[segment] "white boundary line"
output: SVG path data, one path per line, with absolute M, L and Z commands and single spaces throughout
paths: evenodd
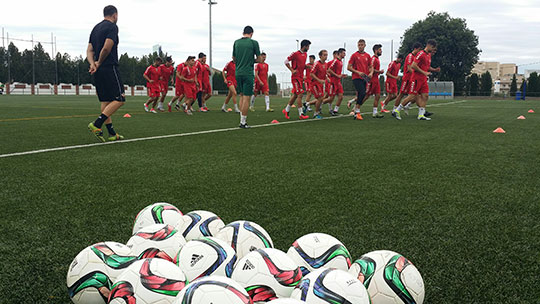
M 211 130 L 165 135 L 130 139 L 110 142 L 89 144 L 69 146 L 36 150 L 30 151 L 20 152 L 5 154 L 1 154 L 0 158 L 5 158 L 28 155 L 51 152 L 87 148 L 108 145 L 119 144 L 123 144 L 141 141 L 153 140 L 198 135 L 217 133 L 223 132 L 244 130 L 237 127 L 232 128 L 218 129 Z M 251 126 L 252 129 L 266 127 L 289 124 L 322 121 L 318 119 L 308 119 L 306 120 L 300 120 L 280 122 L 279 124 L 264 124 Z M 445 103 L 430 105 L 432 107 L 461 103 L 469 101 L 467 100 L 463 100 L 461 101 L 457 101 Z M 339 115 L 341 116 L 326 117 L 321 120 L 335 119 L 349 117 L 353 115 Z M 369 114 L 372 112 L 365 112 L 364 114 Z

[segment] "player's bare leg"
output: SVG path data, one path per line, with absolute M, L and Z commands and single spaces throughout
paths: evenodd
M 159 101 L 157 109 L 162 112 L 164 112 L 163 105 L 163 104 L 168 93 L 168 88 L 165 88 L 167 89 L 163 92 L 161 92 L 161 98 L 160 96 Z
M 344 98 L 343 93 L 340 93 L 336 96 L 338 96 L 338 98 L 333 110 L 334 115 L 338 115 L 339 113 L 339 109 Z
M 265 92 L 264 96 L 265 100 L 266 110 L 267 112 L 271 112 L 275 111 L 270 107 L 270 99 L 269 92 Z
M 380 93 L 376 93 L 378 94 L 374 94 L 373 111 L 373 117 L 376 118 L 380 118 L 384 117 L 383 115 L 379 114 L 378 109 L 380 98 Z
M 250 104 L 249 108 L 251 111 L 255 111 L 254 107 L 254 103 L 257 96 L 258 96 L 258 92 L 256 91 L 253 92 L 255 93 L 251 96 L 250 100 Z

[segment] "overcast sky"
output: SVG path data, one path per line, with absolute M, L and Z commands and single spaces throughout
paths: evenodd
M 240 38 L 244 25 L 252 25 L 255 30 L 254 39 L 258 40 L 262 50 L 267 53 L 270 72 L 276 73 L 280 82 L 290 76 L 283 63 L 286 56 L 297 48 L 297 39 L 308 39 L 312 41 L 310 55 L 321 49 L 334 50 L 345 44 L 349 55 L 356 50 L 356 41 L 360 38 L 365 38 L 369 46 L 378 43 L 383 44 L 382 66 L 385 70 L 390 60 L 390 41 L 394 40 L 394 51 L 398 49 L 400 38 L 404 31 L 419 19 L 425 18 L 429 11 L 449 12 L 451 16 L 465 18 L 469 26 L 480 38 L 481 60 L 523 64 L 540 62 L 540 41 L 538 37 L 540 29 L 540 0 L 492 0 L 468 1 L 446 0 L 437 1 L 417 0 L 411 5 L 404 1 L 361 1 L 357 0 L 325 1 L 274 0 L 270 1 L 217 0 L 218 4 L 213 6 L 213 66 L 221 70 L 231 57 L 233 40 Z M 201 51 L 208 54 L 208 0 L 153 1 L 149 0 L 76 2 L 63 0 L 55 1 L 43 1 L 27 0 L 21 8 L 21 2 L 7 0 L 2 6 L 2 15 L 0 26 L 14 38 L 30 39 L 32 33 L 35 40 L 50 41 L 52 31 L 57 38 L 57 51 L 75 56 L 84 54 L 92 27 L 102 19 L 102 10 L 105 5 L 112 4 L 118 8 L 120 36 L 119 52 L 139 57 L 152 51 L 152 46 L 158 44 L 178 62 Z M 29 43 L 15 42 L 20 49 L 31 48 Z M 540 68 L 540 64 L 520 67 L 520 73 L 525 69 Z M 50 45 L 44 44 L 46 50 L 51 51 Z

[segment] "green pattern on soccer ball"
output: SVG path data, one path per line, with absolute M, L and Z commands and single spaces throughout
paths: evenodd
M 104 287 L 111 291 L 111 287 L 112 283 L 109 279 L 108 276 L 100 272 L 93 272 L 95 273 L 90 273 L 82 278 L 70 287 L 68 290 L 70 297 L 72 297 L 80 292 L 85 289 L 90 288 L 94 288 L 98 290 Z
M 376 266 L 376 264 L 374 260 L 368 257 L 362 257 L 362 258 L 354 262 L 354 263 L 359 265 L 360 267 L 360 272 L 364 277 L 363 282 L 362 282 L 366 288 L 368 288 L 371 281 L 375 272 Z
M 411 263 L 401 255 L 398 254 L 392 257 L 389 261 L 385 267 L 384 272 L 384 278 L 391 288 L 399 297 L 404 303 L 409 304 L 415 304 L 416 302 L 406 288 L 401 280 L 401 272 Z M 402 267 L 398 267 L 398 263 L 401 259 Z
M 97 248 L 93 246 L 92 245 L 91 249 L 106 265 L 110 267 L 115 269 L 124 268 L 131 264 L 132 263 L 137 260 L 137 257 L 133 256 L 122 256 L 115 254 L 108 256 Z
M 338 256 L 344 256 L 349 262 L 351 258 L 351 257 L 350 253 L 348 251 L 345 246 L 342 245 L 334 251 L 328 258 L 327 261 L 329 261 Z

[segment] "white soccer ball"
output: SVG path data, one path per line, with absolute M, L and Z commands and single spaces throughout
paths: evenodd
M 371 297 L 373 304 L 390 304 L 411 303 L 422 304 L 425 296 L 424 283 L 421 275 L 417 268 L 408 260 L 404 257 L 396 252 L 385 250 L 369 252 L 353 263 L 349 271 L 362 282 L 367 289 Z
M 190 282 L 198 278 L 213 275 L 231 277 L 237 259 L 235 251 L 227 244 L 221 240 L 213 237 L 201 237 L 201 238 L 187 242 L 180 250 L 174 260 L 175 264 L 181 268 Z
M 290 298 L 281 298 L 279 299 L 273 300 L 269 302 L 266 303 L 270 304 L 306 304 L 306 302 L 305 302 Z
M 184 215 L 177 226 L 177 228 L 182 234 L 187 241 L 199 238 L 205 236 L 215 236 L 222 227 L 224 227 L 224 223 L 218 216 L 211 212 L 199 210 L 190 212 Z
M 115 304 L 169 304 L 174 302 L 175 298 L 186 285 L 187 281 L 185 275 L 177 266 L 170 262 L 162 259 L 144 259 L 134 263 L 125 270 L 117 279 L 110 294 L 108 303 Z
M 181 211 L 173 205 L 163 202 L 159 202 L 148 206 L 143 209 L 138 213 L 134 222 L 132 234 L 134 234 L 144 227 L 149 226 L 155 224 L 168 224 L 174 227 L 178 224 L 181 219 L 183 215 Z
M 234 270 L 231 278 L 241 284 L 246 290 L 255 303 L 260 302 L 267 302 L 274 299 L 284 297 L 286 298 L 290 296 L 294 288 L 300 281 L 302 277 L 301 271 L 297 265 L 283 252 L 279 250 L 271 248 L 266 248 L 253 251 L 248 254 L 237 263 Z
M 311 233 L 301 237 L 294 242 L 287 252 L 287 254 L 301 269 L 304 276 L 310 272 L 322 268 L 334 268 L 348 271 L 351 264 L 351 255 L 345 246 L 336 238 L 327 234 L 321 233 Z
M 229 278 L 218 276 L 213 276 L 209 277 L 204 277 L 191 282 L 177 297 L 174 304 L 183 304 L 187 303 L 192 304 L 253 304 L 253 302 L 243 287 L 238 283 Z
M 136 256 L 132 256 L 129 248 L 122 244 L 114 242 L 104 242 L 95 244 L 86 248 L 79 253 L 72 262 L 68 270 L 66 281 L 70 298 L 75 304 L 89 303 L 93 304 L 106 303 L 113 283 L 116 279 L 126 268 L 137 260 Z
M 161 258 L 172 262 L 177 253 L 186 242 L 180 232 L 170 225 L 164 224 L 156 224 L 144 227 L 132 236 L 126 244 L 131 250 L 132 254 L 136 256 L 140 259 L 149 258 Z
M 216 237 L 228 243 L 236 252 L 239 259 L 242 258 L 250 252 L 257 249 L 268 248 L 274 248 L 273 243 L 271 238 L 267 232 L 260 226 L 254 222 L 246 221 L 236 221 L 227 225 L 220 230 Z
M 352 275 L 345 271 L 337 269 L 323 268 L 314 271 L 304 277 L 294 290 L 290 298 L 292 298 L 312 304 L 344 303 L 357 304 L 370 304 L 370 298 L 365 288 L 359 280 Z

